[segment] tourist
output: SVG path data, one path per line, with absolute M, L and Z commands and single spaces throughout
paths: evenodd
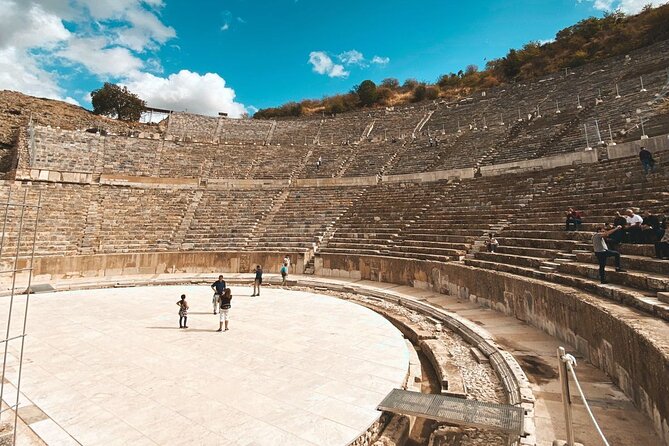
M 626 241 L 625 236 L 626 234 L 624 230 L 622 231 L 617 231 L 612 234 L 606 238 L 607 242 L 612 246 L 616 246 L 625 241 Z M 627 221 L 625 217 L 621 215 L 619 211 L 616 211 L 613 221 L 613 224 L 607 224 L 607 231 L 617 226 L 626 227 Z
M 669 260 L 669 231 L 665 231 L 662 238 L 657 242 L 655 244 L 655 253 L 657 258 L 663 260 Z
M 186 300 L 186 295 L 182 293 L 180 300 L 175 303 L 179 306 L 179 328 L 188 328 L 187 323 L 187 318 L 189 306 Z
M 653 158 L 652 153 L 645 148 L 646 147 L 641 147 L 639 153 L 639 157 L 646 175 L 650 172 L 654 171 L 655 160 Z
M 620 261 L 620 254 L 616 251 L 610 250 L 606 243 L 605 238 L 622 229 L 622 226 L 617 226 L 607 231 L 605 227 L 601 226 L 593 236 L 592 239 L 595 256 L 597 257 L 599 265 L 599 276 L 602 284 L 606 284 L 605 269 L 608 257 L 615 257 L 615 267 L 617 272 L 625 272 L 625 270 L 621 268 Z
M 286 263 L 284 263 L 281 268 L 280 271 L 282 279 L 282 281 L 281 285 L 284 286 L 286 285 L 286 281 L 288 273 L 288 264 Z
M 226 283 L 223 279 L 223 275 L 219 275 L 218 280 L 211 285 L 211 289 L 215 292 L 212 299 L 213 307 L 213 313 L 217 315 L 217 310 L 219 306 L 220 298 L 226 290 Z
M 259 296 L 260 296 L 260 289 L 262 282 L 262 276 L 263 272 L 261 266 L 257 264 L 255 271 L 254 288 L 253 292 L 252 297 Z
M 291 262 L 291 260 L 288 254 L 286 254 L 283 260 L 283 264 L 284 264 L 288 267 L 286 268 L 290 268 Z
M 322 162 L 322 158 L 320 155 L 316 163 L 316 165 L 317 170 L 319 170 L 321 166 Z
M 659 217 L 655 215 L 653 215 L 651 211 L 645 211 L 643 216 L 642 233 L 642 239 L 643 243 L 654 243 L 662 238 L 664 232 L 661 227 L 661 223 Z
M 628 242 L 636 244 L 641 243 L 642 228 L 643 218 L 637 214 L 631 209 L 626 209 L 626 224 L 625 228 Z
M 499 244 L 493 233 L 489 233 L 489 238 L 484 242 L 488 252 L 492 252 L 494 253 Z
M 565 213 L 566 217 L 566 231 L 575 230 L 573 231 L 578 231 L 582 222 L 583 212 L 574 210 L 571 206 Z
M 226 288 L 224 292 L 220 298 L 220 311 L 219 328 L 217 332 L 223 331 L 223 324 L 224 326 L 224 330 L 228 332 L 229 315 L 229 311 L 231 307 L 231 303 L 232 297 L 230 288 Z

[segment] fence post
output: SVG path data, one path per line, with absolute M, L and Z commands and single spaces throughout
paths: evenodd
M 563 347 L 558 347 L 557 353 L 559 362 L 559 374 L 562 391 L 562 399 L 564 407 L 564 413 L 566 426 L 567 442 L 567 446 L 574 446 L 574 438 L 572 412 L 572 405 L 569 387 L 569 379 L 567 365 L 563 359 L 566 352 Z

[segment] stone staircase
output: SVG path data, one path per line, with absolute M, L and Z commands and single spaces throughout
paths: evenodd
M 272 141 L 277 124 L 277 122 L 276 121 L 272 121 L 271 126 L 268 132 L 264 142 L 264 145 L 270 145 Z
M 184 243 L 186 235 L 194 219 L 196 210 L 199 206 L 204 194 L 204 190 L 197 190 L 194 195 L 192 201 L 190 202 L 185 214 L 182 219 L 178 228 L 175 232 L 172 238 L 172 247 L 175 249 L 192 249 L 192 246 Z
M 258 245 L 258 240 L 264 232 L 266 228 L 270 226 L 283 205 L 286 201 L 290 193 L 290 189 L 285 189 L 278 193 L 274 198 L 270 209 L 254 226 L 249 235 L 247 244 L 246 246 L 248 250 Z

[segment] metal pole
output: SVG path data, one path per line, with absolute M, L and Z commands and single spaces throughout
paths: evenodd
M 598 141 L 599 139 L 599 144 L 602 144 L 603 141 L 602 140 L 600 131 L 598 123 L 598 120 L 595 120 L 596 129 L 597 133 Z
M 564 407 L 564 413 L 566 426 L 567 442 L 567 446 L 574 446 L 573 418 L 572 417 L 572 404 L 570 394 L 568 372 L 567 366 L 563 359 L 566 352 L 563 347 L 558 347 L 557 353 L 559 364 L 559 375 L 562 392 L 562 399 Z
M 611 141 L 609 145 L 616 145 L 613 138 L 611 125 L 609 122 L 608 126 L 610 137 L 610 141 Z
M 619 92 L 619 88 L 617 83 L 615 84 L 616 94 L 616 99 L 621 98 L 621 96 Z
M 8 311 L 8 315 L 5 340 L 6 339 L 10 338 L 11 319 L 15 294 L 16 278 L 16 271 L 13 270 L 12 279 L 12 284 L 10 294 L 10 302 Z M 25 212 L 25 206 L 21 206 L 21 213 L 19 223 L 16 252 L 14 258 L 14 270 L 17 268 L 20 251 L 23 226 L 23 220 Z M 0 382 L 0 403 L 3 399 L 4 391 L 4 385 L 6 373 L 6 367 L 9 343 L 10 342 L 4 342 L 4 348 L 2 370 L 2 379 Z M 28 189 L 26 188 L 24 192 L 24 205 L 26 200 Z
M 589 144 L 589 141 L 587 133 L 587 124 L 584 124 L 584 130 L 586 142 L 586 150 L 591 150 L 591 148 Z
M 4 246 L 6 229 L 8 217 L 10 203 L 12 191 L 10 187 L 8 194 L 7 201 L 5 207 L 5 214 L 2 232 L 2 235 L 0 239 L 0 258 L 1 260 L 2 256 Z
M 643 79 L 643 78 L 644 77 L 640 76 L 640 80 L 641 88 L 640 92 L 644 92 L 648 91 L 644 88 Z
M 38 198 L 33 234 L 33 239 L 30 258 L 30 266 L 28 278 L 28 282 L 22 330 L 21 344 L 19 358 L 19 365 L 16 389 L 16 400 L 14 416 L 13 444 L 16 444 L 16 440 L 18 419 L 18 413 L 20 393 L 21 388 L 22 368 L 24 353 L 28 312 L 31 290 L 33 272 L 35 249 L 42 194 L 40 191 Z

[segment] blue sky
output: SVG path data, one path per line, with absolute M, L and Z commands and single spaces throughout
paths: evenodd
M 107 81 L 125 84 L 153 106 L 212 114 L 225 110 L 233 115 L 304 98 L 315 98 L 346 91 L 366 78 L 378 82 L 387 77 L 433 81 L 441 74 L 462 69 L 470 63 L 484 67 L 486 59 L 499 57 L 531 40 L 550 40 L 557 31 L 583 18 L 619 8 L 629 13 L 637 12 L 648 0 L 531 0 L 491 1 L 321 0 L 190 0 L 0 0 L 0 89 L 13 89 L 40 96 L 64 99 L 90 108 L 87 93 Z

